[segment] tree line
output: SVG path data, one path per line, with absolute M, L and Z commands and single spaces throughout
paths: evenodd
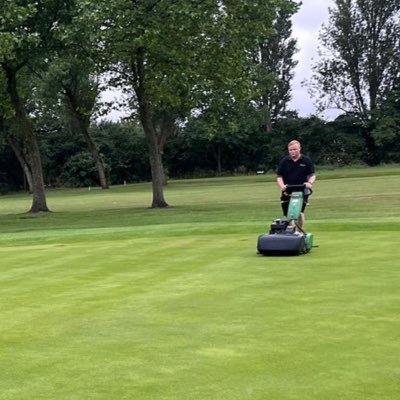
M 274 172 L 280 159 L 286 152 L 286 145 L 294 136 L 302 142 L 303 150 L 320 166 L 335 168 L 348 165 L 367 165 L 369 155 L 365 147 L 361 127 L 355 118 L 344 116 L 329 122 L 314 116 L 303 119 L 293 114 L 281 119 L 274 127 L 273 133 L 266 133 L 255 119 L 251 120 L 248 114 L 243 114 L 237 122 L 242 122 L 242 126 L 236 126 L 232 120 L 219 135 L 209 135 L 209 124 L 200 118 L 193 119 L 184 127 L 180 128 L 166 146 L 163 158 L 166 179 L 194 178 L 241 174 L 250 174 Z M 134 121 L 104 121 L 90 126 L 90 133 L 97 148 L 104 167 L 105 178 L 109 185 L 117 185 L 151 180 L 151 173 L 145 136 L 141 125 Z M 64 187 L 90 187 L 101 186 L 98 172 L 90 152 L 83 137 L 64 130 L 51 133 L 37 133 L 40 151 L 43 156 L 42 161 L 45 186 L 49 188 Z M 9 191 L 30 190 L 29 185 L 12 149 L 3 142 L 0 146 L 0 191 L 4 193 Z M 380 147 L 380 160 L 384 163 L 400 163 L 400 142 Z
M 163 186 L 169 177 L 200 176 L 206 174 L 240 173 L 274 169 L 289 139 L 298 138 L 316 163 L 338 165 L 359 162 L 375 165 L 384 162 L 398 162 L 400 59 L 400 4 L 395 0 L 335 0 L 327 26 L 321 28 L 320 43 L 326 51 L 313 66 L 314 74 L 308 85 L 310 92 L 319 102 L 321 110 L 334 106 L 344 112 L 336 121 L 326 122 L 316 117 L 300 118 L 287 108 L 295 63 L 296 41 L 292 36 L 291 18 L 301 5 L 291 0 L 186 1 L 148 0 L 129 1 L 123 0 L 45 0 L 12 2 L 0 0 L 3 12 L 0 22 L 0 179 L 3 190 L 27 188 L 32 192 L 31 212 L 48 211 L 45 186 L 77 186 L 98 184 L 105 190 L 112 184 L 151 179 L 153 195 L 151 207 L 167 207 Z M 99 122 L 99 118 L 110 109 L 124 105 L 132 113 L 126 120 L 117 122 Z M 108 104 L 101 100 L 101 93 L 111 86 L 124 93 L 120 104 Z

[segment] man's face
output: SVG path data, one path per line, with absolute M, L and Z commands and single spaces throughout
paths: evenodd
M 297 144 L 293 144 L 288 147 L 288 151 L 290 156 L 292 160 L 297 160 L 300 156 L 300 146 Z

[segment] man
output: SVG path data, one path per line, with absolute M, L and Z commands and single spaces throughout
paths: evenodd
M 298 222 L 300 227 L 303 227 L 305 220 L 304 213 L 311 190 L 316 178 L 313 161 L 310 158 L 301 154 L 301 144 L 297 140 L 293 140 L 288 145 L 288 151 L 289 155 L 282 159 L 278 167 L 277 174 L 277 182 L 282 192 L 281 195 L 281 205 L 284 216 L 287 216 L 290 196 L 286 191 L 287 185 L 300 185 L 305 184 L 306 189 L 309 189 L 305 191 L 303 204 L 300 219 Z

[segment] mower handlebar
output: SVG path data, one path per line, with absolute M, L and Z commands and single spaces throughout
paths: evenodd
M 304 191 L 306 188 L 305 184 L 302 184 L 298 185 L 286 185 L 286 187 L 284 191 L 289 194 L 290 194 L 297 191 L 298 192 L 304 192 Z

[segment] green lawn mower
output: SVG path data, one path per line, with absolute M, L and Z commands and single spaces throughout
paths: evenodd
M 271 225 L 269 233 L 263 234 L 258 237 L 257 249 L 258 253 L 265 256 L 282 255 L 298 255 L 308 253 L 313 246 L 313 234 L 305 232 L 299 225 L 299 220 L 304 199 L 304 195 L 310 194 L 310 190 L 303 185 L 288 185 L 285 191 L 290 194 L 290 198 L 287 216 L 287 218 L 274 220 Z

